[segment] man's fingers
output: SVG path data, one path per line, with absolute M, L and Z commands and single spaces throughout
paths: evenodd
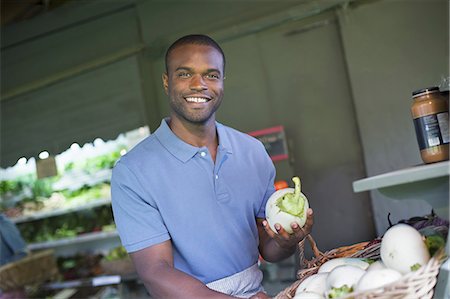
M 275 226 L 276 230 L 277 228 L 278 235 L 282 237 L 282 238 L 286 240 L 289 239 L 289 234 L 280 224 L 276 223 Z
M 267 221 L 265 219 L 262 223 L 264 228 L 266 232 L 269 236 L 269 237 L 274 238 L 275 236 L 275 232 L 273 232 L 273 231 L 270 227 Z
M 314 214 L 312 209 L 310 207 L 307 212 L 307 219 L 304 228 L 305 233 L 308 234 L 310 233 L 314 222 Z

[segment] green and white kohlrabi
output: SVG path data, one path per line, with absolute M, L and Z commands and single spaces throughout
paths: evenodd
M 309 205 L 307 198 L 301 191 L 301 185 L 300 180 L 297 176 L 292 178 L 296 188 L 286 188 L 278 190 L 271 195 L 266 204 L 266 218 L 271 229 L 276 233 L 275 224 L 278 223 L 290 234 L 294 233 L 291 227 L 291 223 L 296 222 L 300 227 L 304 227 L 307 217 L 307 212 Z

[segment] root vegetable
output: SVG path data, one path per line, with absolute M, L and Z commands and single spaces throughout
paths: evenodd
M 335 258 L 326 262 L 319 268 L 318 273 L 321 273 L 330 272 L 335 268 L 339 266 L 346 265 L 353 266 L 363 269 L 361 270 L 365 270 L 369 267 L 369 263 L 359 258 Z
M 352 292 L 354 287 L 358 282 L 361 277 L 367 272 L 361 268 L 354 266 L 346 265 L 342 265 L 335 268 L 329 273 L 326 281 L 327 287 L 327 293 L 328 298 L 337 298 L 344 295 Z
M 297 293 L 296 293 L 293 299 L 325 299 L 325 296 L 323 295 L 311 292 L 299 292 Z
M 368 271 L 362 276 L 355 288 L 356 291 L 364 291 L 372 289 L 379 288 L 383 286 L 396 281 L 402 277 L 402 274 L 395 270 L 386 268 L 384 269 L 380 269 Z
M 377 260 L 379 261 L 376 261 L 370 265 L 367 269 L 367 271 L 371 271 L 383 269 L 386 269 L 386 267 L 381 260 Z
M 266 206 L 266 218 L 271 229 L 276 233 L 275 224 L 278 223 L 290 234 L 294 233 L 291 227 L 291 223 L 296 222 L 300 227 L 304 227 L 307 217 L 307 212 L 309 205 L 307 198 L 301 191 L 301 185 L 300 180 L 297 176 L 292 179 L 295 184 L 295 188 L 287 188 L 281 189 L 273 193 L 268 200 Z
M 396 270 L 403 274 L 416 270 L 427 263 L 430 259 L 430 255 L 422 235 L 414 228 L 406 224 L 397 224 L 387 230 L 382 239 L 380 250 L 380 255 L 382 260 L 386 267 Z
M 318 273 L 310 276 L 305 279 L 297 288 L 296 293 L 307 292 L 315 293 L 320 294 L 324 294 L 327 289 L 326 288 L 326 281 L 328 274 L 329 273 Z

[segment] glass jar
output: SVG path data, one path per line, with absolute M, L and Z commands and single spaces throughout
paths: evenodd
M 442 95 L 438 87 L 431 87 L 417 90 L 412 93 L 413 97 L 413 102 L 411 107 L 411 111 L 414 123 L 418 143 L 422 160 L 426 163 L 432 163 L 447 160 L 449 159 L 449 106 L 448 99 Z

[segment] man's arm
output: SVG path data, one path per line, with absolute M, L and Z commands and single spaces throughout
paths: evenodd
M 162 243 L 134 252 L 130 254 L 137 272 L 151 296 L 157 298 L 199 298 L 233 298 L 233 297 L 211 290 L 207 286 L 197 279 L 174 268 L 173 263 L 172 247 L 170 239 Z
M 307 220 L 304 227 L 300 228 L 297 223 L 292 223 L 291 226 L 293 230 L 293 234 L 288 234 L 279 224 L 275 224 L 278 234 L 272 231 L 265 219 L 257 218 L 257 224 L 259 236 L 259 250 L 262 257 L 269 262 L 278 262 L 292 255 L 296 250 L 298 243 L 306 237 L 311 231 L 313 224 L 313 213 L 312 209 L 308 209 L 307 216 Z

